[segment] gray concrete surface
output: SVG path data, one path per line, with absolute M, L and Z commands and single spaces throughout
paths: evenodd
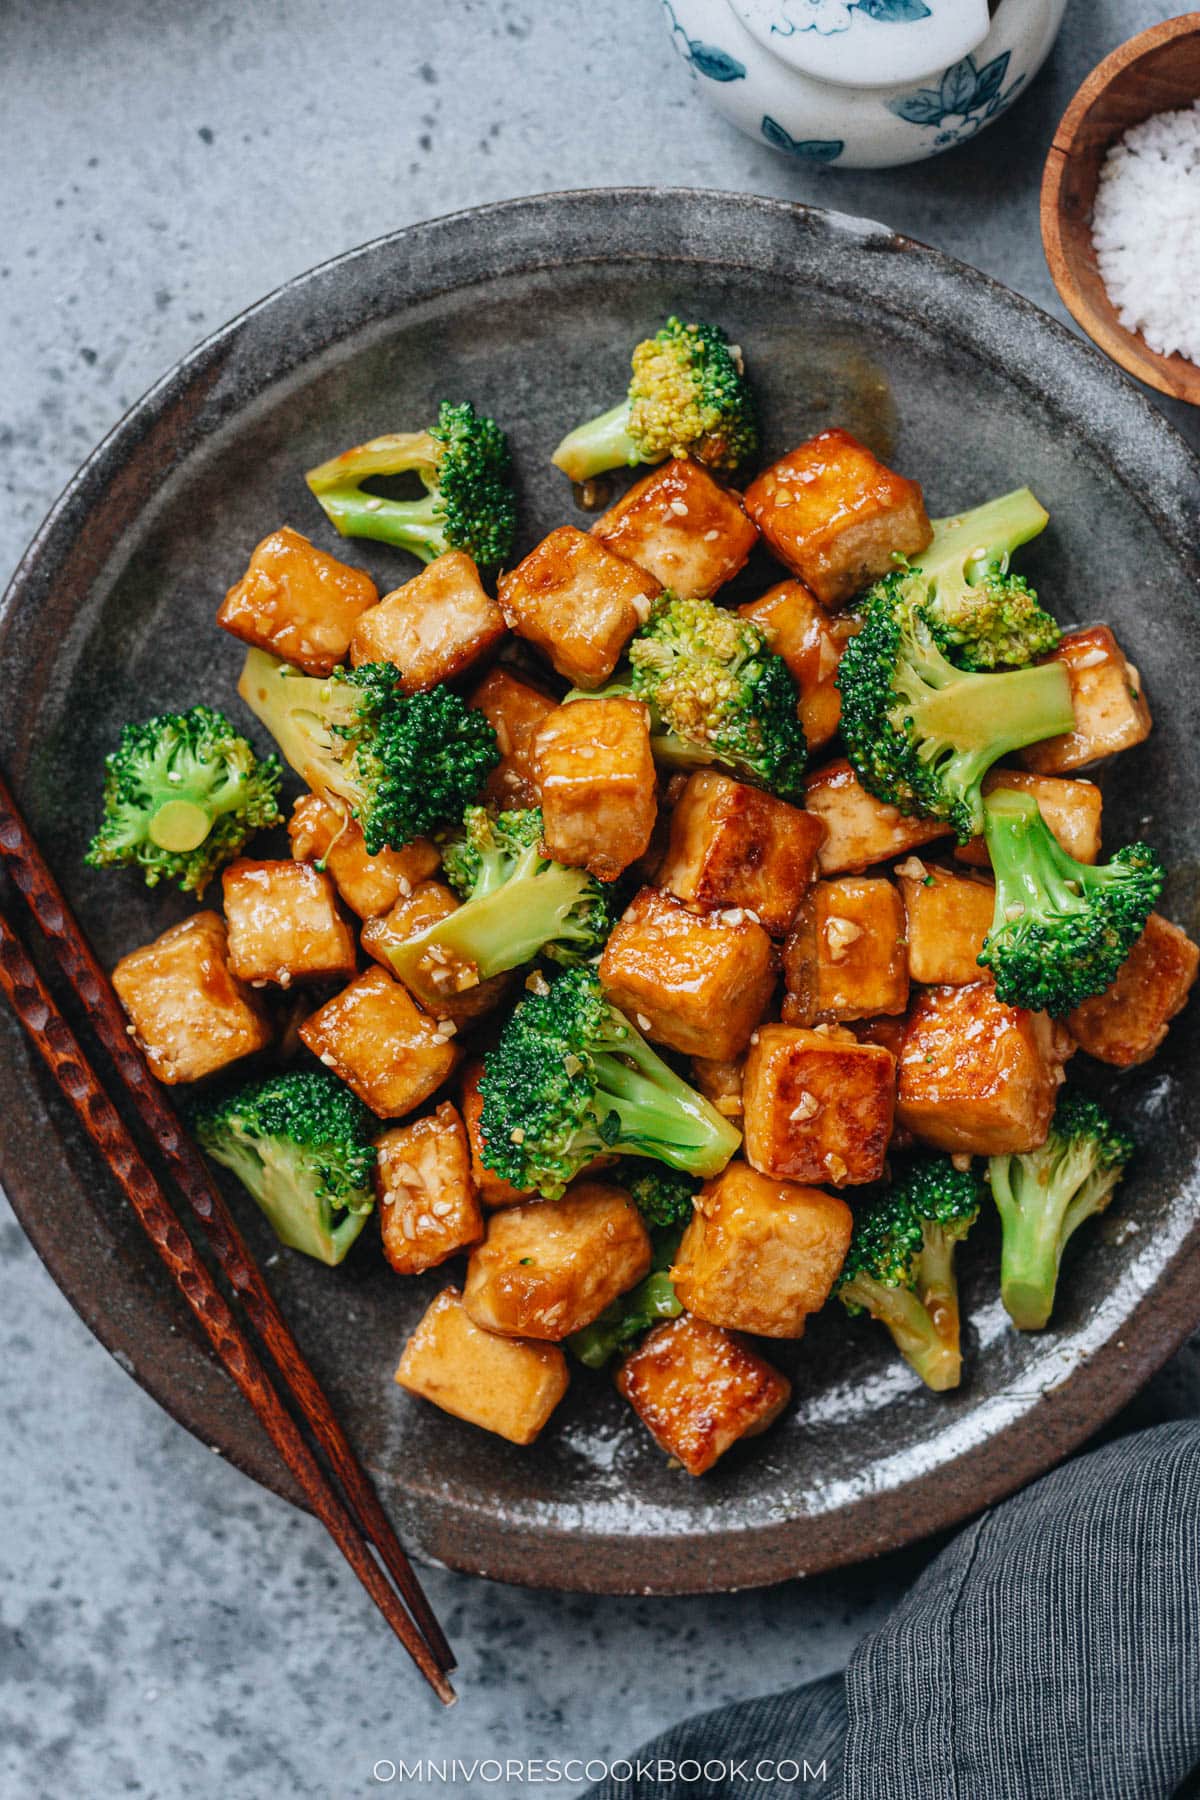
M 75 464 L 136 396 L 199 337 L 288 276 L 353 244 L 415 219 L 521 192 L 615 182 L 709 185 L 800 198 L 880 218 L 992 272 L 1058 314 L 1036 229 L 1038 177 L 1052 129 L 1080 78 L 1114 44 L 1175 9 L 1131 0 L 1075 0 L 1052 65 L 1007 122 L 949 158 L 893 173 L 855 174 L 794 166 L 745 140 L 707 109 L 669 45 L 655 0 L 610 0 L 592 8 L 559 0 L 365 0 L 334 8 L 315 0 L 0 0 L 0 476 L 0 568 L 6 573 Z M 680 1714 L 833 1669 L 922 1563 L 921 1550 L 806 1585 L 709 1601 L 596 1601 L 525 1593 L 438 1573 L 431 1593 L 462 1655 L 461 1705 L 444 1716 L 414 1679 L 316 1524 L 259 1490 L 172 1424 L 98 1347 L 55 1290 L 0 1198 L 0 1367 L 0 1794 L 13 1800 L 65 1795 L 329 1800 L 373 1790 L 378 1759 L 615 1756 Z M 1195 1343 L 1150 1388 L 1132 1416 L 1157 1417 L 1200 1410 L 1200 1350 Z M 460 1774 L 453 1791 L 501 1796 L 531 1790 Z M 1200 422 L 1173 414 L 1199 443 Z

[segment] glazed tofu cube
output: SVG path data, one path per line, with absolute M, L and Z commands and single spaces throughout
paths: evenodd
M 440 1024 L 421 1010 L 403 985 L 377 967 L 363 974 L 303 1022 L 299 1034 L 302 1042 L 380 1117 L 402 1117 L 430 1096 L 453 1071 L 460 1053 Z
M 848 760 L 840 759 L 815 770 L 806 781 L 805 810 L 819 817 L 827 831 L 818 854 L 818 868 L 823 875 L 857 872 L 950 834 L 950 827 L 939 821 L 910 817 L 874 798 L 858 781 Z
M 984 779 L 983 790 L 986 795 L 1002 787 L 1033 795 L 1050 830 L 1064 849 L 1078 861 L 1093 864 L 1100 853 L 1102 801 L 1101 790 L 1089 780 L 1065 779 L 1006 769 L 993 769 Z M 955 849 L 956 858 L 973 866 L 990 869 L 990 859 L 984 838 L 980 835 Z
M 987 977 L 977 960 L 992 921 L 996 894 L 992 883 L 923 863 L 915 856 L 897 866 L 907 921 L 909 973 L 914 981 L 927 985 L 966 985 Z
M 843 1199 L 815 1188 L 768 1176 L 736 1160 L 697 1196 L 694 1215 L 684 1234 L 671 1273 L 678 1296 L 687 1311 L 715 1325 L 760 1336 L 797 1338 L 803 1334 L 807 1316 L 824 1305 L 844 1260 L 851 1236 L 852 1212 Z
M 419 1274 L 479 1242 L 484 1234 L 484 1220 L 471 1175 L 469 1149 L 463 1120 L 453 1104 L 444 1101 L 435 1112 L 411 1123 L 389 1129 L 377 1141 L 376 1183 L 384 1256 L 398 1274 Z
M 554 698 L 502 667 L 493 668 L 470 696 L 470 704 L 484 714 L 495 729 L 501 760 L 489 775 L 482 795 L 486 803 L 505 809 L 532 807 L 539 803 L 534 758 L 534 741 L 539 727 L 558 705 Z
M 1023 766 L 1041 774 L 1063 774 L 1099 761 L 1141 743 L 1149 734 L 1153 722 L 1137 669 L 1126 659 L 1110 629 L 1103 625 L 1065 634 L 1058 648 L 1045 660 L 1062 662 L 1067 668 L 1075 717 L 1074 731 L 1036 744 L 1020 753 Z
M 745 493 L 745 506 L 776 557 L 808 586 L 822 606 L 838 608 L 864 587 L 893 568 L 896 555 L 915 555 L 929 544 L 932 534 L 919 484 L 895 474 L 842 428 L 831 428 L 818 434 L 760 474 Z
M 372 857 L 367 851 L 361 827 L 345 811 L 312 794 L 305 794 L 296 800 L 288 828 L 293 858 L 322 865 L 332 877 L 341 899 L 361 918 L 370 919 L 386 911 L 438 868 L 440 859 L 436 849 L 427 839 L 417 838 L 399 850 L 385 849 Z
M 718 484 L 699 463 L 689 460 L 670 460 L 637 481 L 597 522 L 592 532 L 607 547 L 649 573 L 658 584 L 686 597 L 709 597 L 742 569 L 759 535 L 744 510 L 739 496 Z
M 692 1068 L 695 1085 L 719 1113 L 732 1119 L 740 1119 L 743 1112 L 743 1085 L 744 1059 L 716 1059 L 704 1057 L 692 1057 Z
M 484 1331 L 475 1325 L 464 1308 L 459 1290 L 448 1286 L 431 1304 L 405 1347 L 395 1378 L 400 1386 L 454 1416 L 522 1446 L 533 1443 L 570 1385 L 565 1354 L 553 1344 L 521 1342 Z
M 258 543 L 242 579 L 229 589 L 217 614 L 217 623 L 240 640 L 271 653 L 313 675 L 323 677 L 346 658 L 358 619 L 379 600 L 375 584 L 364 571 L 347 565 L 319 549 L 300 533 L 285 526 Z
M 739 1056 L 772 996 L 776 977 L 771 941 L 766 932 L 737 909 L 736 923 L 730 913 L 695 914 L 671 894 L 649 887 L 640 890 L 610 936 L 599 966 L 600 978 L 610 999 L 651 1039 L 691 1055 L 727 1060 Z
M 802 904 L 784 950 L 784 971 L 790 1000 L 789 1017 L 794 1023 L 812 1024 L 904 1012 L 908 1002 L 909 972 L 905 946 L 905 919 L 900 895 L 893 883 L 881 877 L 846 876 L 817 883 Z
M 332 878 L 309 863 L 291 860 L 259 861 L 239 858 L 225 869 L 222 876 L 230 968 L 236 977 L 255 986 L 270 984 L 286 988 L 298 981 L 353 976 L 358 965 L 354 935 L 340 907 Z
M 791 1382 L 741 1339 L 687 1314 L 656 1326 L 624 1362 L 617 1375 L 617 1387 L 664 1452 L 694 1477 L 706 1473 L 737 1441 L 763 1433 L 779 1415 L 790 1398 Z
M 611 1301 L 637 1283 L 650 1270 L 653 1246 L 637 1208 L 625 1189 L 599 1181 L 582 1180 L 557 1201 L 528 1202 L 493 1214 L 484 1241 L 470 1256 L 463 1296 L 465 1308 L 478 1326 L 504 1335 L 559 1341 L 594 1321 Z
M 1148 1061 L 1165 1039 L 1169 1022 L 1181 1011 L 1196 980 L 1200 949 L 1181 929 L 1158 914 L 1153 914 L 1113 984 L 1102 994 L 1087 1000 L 1066 1018 L 1067 1029 L 1079 1047 L 1099 1061 L 1125 1068 Z
M 1070 1047 L 1065 1032 L 1045 1015 L 1026 1012 L 999 1001 L 989 980 L 959 986 L 945 985 L 921 990 L 912 1006 L 898 1062 L 897 1120 L 922 1141 L 949 1152 L 984 1155 L 1025 1152 L 1037 1148 L 1045 1141 Z
M 649 714 L 642 702 L 622 699 L 581 699 L 554 709 L 537 731 L 534 755 L 543 816 L 544 841 L 548 854 L 564 864 L 586 867 L 601 880 L 613 880 L 647 851 L 657 815 L 657 778 L 649 741 Z
M 478 1085 L 483 1069 L 482 1062 L 473 1060 L 464 1068 L 461 1092 L 462 1115 L 468 1139 L 472 1179 L 483 1205 L 490 1209 L 512 1206 L 530 1197 L 530 1191 L 520 1190 L 485 1165 L 482 1158 L 483 1143 L 480 1126 L 483 1104 Z
M 216 912 L 204 911 L 181 922 L 152 942 L 124 956 L 112 971 L 112 983 L 156 1078 L 167 1084 L 195 1081 L 268 1046 L 272 1034 L 265 1015 L 253 993 L 233 976 L 228 963 L 226 924 Z
M 510 984 L 504 974 L 480 982 L 477 965 L 444 946 L 432 946 L 414 969 L 405 968 L 403 979 L 410 992 L 437 1021 L 448 1020 L 460 1029 L 494 1008 L 503 998 Z M 444 883 L 430 880 L 418 883 L 409 896 L 399 899 L 391 911 L 363 925 L 362 948 L 392 975 L 397 973 L 390 952 L 459 909 L 460 900 Z
M 778 584 L 757 600 L 738 609 L 762 630 L 770 649 L 783 658 L 798 687 L 800 698 L 799 712 L 810 751 L 820 748 L 835 735 L 840 721 L 841 696 L 834 682 L 845 646 L 858 628 L 852 618 L 829 616 L 804 584 L 793 580 Z
M 837 1039 L 800 1027 L 771 1023 L 760 1028 L 747 1055 L 743 1087 L 745 1153 L 752 1167 L 766 1177 L 802 1182 L 824 1182 L 839 1188 L 880 1180 L 893 1124 L 897 1068 L 891 1052 L 877 1045 Z
M 769 794 L 712 770 L 700 770 L 690 777 L 672 813 L 668 852 L 656 879 L 682 900 L 707 908 L 748 909 L 770 934 L 785 935 L 800 901 L 813 879 L 816 856 L 825 831 L 817 818 Z
M 557 528 L 514 569 L 500 578 L 499 601 L 510 628 L 539 648 L 562 676 L 577 687 L 599 687 L 612 672 L 628 639 L 646 618 L 661 584 L 592 536 L 570 525 Z
M 415 578 L 387 595 L 358 620 L 351 643 L 350 660 L 355 667 L 379 661 L 391 662 L 400 672 L 399 687 L 409 695 L 455 678 L 497 644 L 507 630 L 499 605 L 486 593 L 473 560 L 461 551 L 450 551 L 434 560 Z

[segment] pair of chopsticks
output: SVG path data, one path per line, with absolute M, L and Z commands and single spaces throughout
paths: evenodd
M 255 1347 L 184 1229 L 166 1192 L 152 1171 L 10 923 L 0 911 L 0 986 L 58 1085 L 107 1162 L 141 1224 L 231 1377 L 257 1414 L 310 1505 L 413 1660 L 444 1705 L 457 1699 L 446 1675 L 456 1666 L 453 1654 L 371 1484 L 297 1344 L 199 1151 L 183 1128 L 130 1032 L 114 991 L 0 776 L 0 855 L 113 1065 L 126 1096 L 158 1147 L 177 1187 L 207 1236 L 217 1263 L 272 1359 L 285 1388 L 326 1457 L 341 1491 L 314 1455 Z

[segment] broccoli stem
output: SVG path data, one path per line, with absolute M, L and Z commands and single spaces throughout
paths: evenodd
M 1006 1312 L 1019 1330 L 1043 1330 L 1052 1314 L 1064 1247 L 1080 1225 L 1108 1202 L 1115 1183 L 1101 1172 L 1089 1170 L 1089 1150 L 1073 1152 L 1031 1190 L 1029 1176 L 1022 1174 L 1019 1159 L 1016 1163 L 1017 1185 L 1009 1177 L 1009 1164 L 1002 1157 L 991 1160 L 989 1179 L 1002 1222 L 1001 1295 Z
M 630 403 L 628 397 L 616 406 L 572 431 L 559 443 L 551 461 L 575 482 L 583 482 L 609 470 L 624 466 L 636 466 L 645 460 L 639 446 L 629 433 Z
M 539 874 L 516 875 L 503 885 L 470 900 L 456 911 L 388 952 L 395 971 L 402 980 L 410 978 L 435 944 L 476 966 L 481 982 L 533 959 L 544 947 L 569 934 L 571 912 L 588 893 L 592 882 L 586 870 L 545 862 Z M 543 859 L 538 851 L 531 851 L 527 860 L 531 865 Z
M 907 1288 L 887 1286 L 863 1272 L 852 1277 L 842 1288 L 842 1297 L 860 1306 L 887 1328 L 900 1352 L 929 1389 L 940 1392 L 958 1386 L 961 1376 L 961 1355 L 957 1347 L 946 1342 L 918 1294 Z
M 963 572 L 974 578 L 1007 559 L 1016 549 L 1041 533 L 1050 519 L 1048 513 L 1027 486 L 991 500 L 963 514 L 932 521 L 933 539 L 925 551 L 911 559 L 911 566 L 936 578 L 942 572 Z
M 260 1155 L 252 1144 L 232 1138 L 222 1146 L 220 1159 L 235 1173 L 251 1193 L 281 1242 L 332 1267 L 341 1263 L 365 1225 L 370 1209 L 356 1213 L 347 1211 L 337 1224 L 333 1224 L 333 1210 L 327 1197 L 313 1198 L 305 1191 L 305 1182 L 289 1170 L 287 1152 L 281 1150 L 278 1161 Z
M 949 744 L 966 760 L 976 755 L 984 757 L 979 776 L 1004 755 L 1037 742 L 1073 730 L 1075 721 L 1068 674 L 1062 663 L 1047 663 L 1004 673 L 968 674 L 920 697 L 915 708 L 918 729 L 924 737 Z
M 216 805 L 210 810 L 190 800 L 178 798 L 165 801 L 153 814 L 145 828 L 151 841 L 161 849 L 171 853 L 184 854 L 198 848 L 206 839 L 216 817 L 230 807 Z M 237 796 L 237 784 L 231 784 L 232 806 Z
M 260 648 L 249 649 L 237 687 L 239 696 L 272 736 L 289 764 L 317 795 L 342 799 L 357 808 L 364 798 L 345 760 L 343 740 L 335 740 L 330 727 L 350 728 L 356 711 L 338 703 L 334 685 L 322 677 L 308 676 Z
M 341 535 L 372 539 L 407 551 L 430 563 L 446 549 L 445 526 L 438 494 L 430 492 L 421 500 L 397 501 L 365 493 L 356 487 L 325 490 L 321 495 L 322 507 Z
M 916 1292 L 928 1315 L 934 1331 L 948 1353 L 946 1370 L 954 1369 L 953 1379 L 945 1381 L 945 1387 L 957 1386 L 961 1374 L 960 1315 L 955 1260 L 955 1254 L 959 1238 L 934 1221 L 924 1220 L 922 1224 L 923 1245 L 918 1258 Z
M 706 1178 L 716 1175 L 725 1167 L 741 1143 L 740 1133 L 677 1074 L 631 1029 L 627 1040 L 621 1040 L 612 1051 L 602 1051 L 593 1057 L 598 1107 L 606 1103 L 620 1120 L 619 1144 L 630 1154 L 652 1157 L 684 1172 Z
M 658 1321 L 679 1317 L 683 1310 L 667 1270 L 655 1270 L 631 1290 L 611 1303 L 595 1321 L 570 1337 L 569 1346 L 578 1359 L 591 1369 L 602 1369 L 617 1351 L 631 1342 Z

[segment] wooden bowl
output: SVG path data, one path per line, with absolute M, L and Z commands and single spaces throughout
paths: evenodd
M 1192 12 L 1151 27 L 1118 48 L 1095 69 L 1079 89 L 1059 125 L 1046 162 L 1041 191 L 1041 229 L 1048 266 L 1063 301 L 1086 333 L 1126 371 L 1163 393 L 1200 405 L 1200 366 L 1177 353 L 1167 357 L 1149 348 L 1141 334 L 1123 326 L 1100 278 L 1090 226 L 1100 169 L 1107 151 L 1127 129 L 1157 112 L 1185 108 L 1200 96 L 1200 12 Z

